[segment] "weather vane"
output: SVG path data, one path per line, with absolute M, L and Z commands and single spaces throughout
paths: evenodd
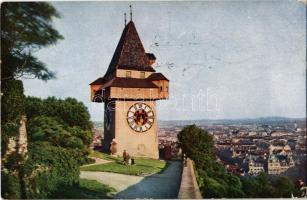
M 126 13 L 124 13 L 124 17 L 125 27 L 126 25 Z
M 132 21 L 132 7 L 133 6 L 129 5 L 130 9 L 130 21 Z

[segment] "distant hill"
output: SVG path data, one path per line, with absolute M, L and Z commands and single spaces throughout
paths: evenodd
M 199 126 L 208 125 L 245 125 L 256 124 L 266 125 L 264 124 L 270 125 L 274 124 L 295 123 L 301 124 L 306 123 L 306 118 L 293 118 L 281 117 L 275 116 L 277 117 L 263 117 L 257 118 L 227 119 L 219 119 L 213 120 L 209 119 L 189 120 L 159 120 L 158 125 L 159 127 L 170 126 L 183 126 L 193 124 L 195 124 Z M 94 121 L 94 127 L 97 128 L 103 128 L 103 121 Z
M 169 125 L 178 126 L 183 126 L 191 124 L 202 125 L 217 125 L 221 124 L 226 125 L 236 124 L 239 125 L 260 124 L 264 125 L 265 124 L 269 125 L 274 124 L 295 123 L 306 123 L 306 118 L 297 118 L 277 117 L 262 117 L 260 118 L 256 118 L 236 119 L 221 119 L 213 120 L 209 119 L 191 120 L 177 120 L 159 121 L 159 126 L 171 126 Z

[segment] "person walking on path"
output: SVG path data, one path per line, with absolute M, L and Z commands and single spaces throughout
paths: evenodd
M 127 162 L 127 153 L 125 149 L 123 152 L 123 160 L 126 165 Z

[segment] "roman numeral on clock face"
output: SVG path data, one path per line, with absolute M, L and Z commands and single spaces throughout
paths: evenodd
M 148 105 L 142 102 L 139 102 L 134 104 L 128 109 L 127 114 L 127 122 L 130 128 L 137 132 L 145 132 L 151 128 L 154 122 L 154 113 L 151 107 Z

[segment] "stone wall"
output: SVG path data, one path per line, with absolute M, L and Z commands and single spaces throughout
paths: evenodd
M 13 153 L 17 151 L 19 153 L 17 154 L 26 155 L 27 151 L 28 151 L 27 146 L 27 140 L 26 121 L 26 116 L 22 115 L 24 116 L 21 116 L 19 127 L 19 132 L 17 136 L 15 137 L 9 138 L 8 148 L 4 157 L 6 157 Z
M 202 199 L 201 193 L 198 186 L 196 179 L 193 165 L 192 161 L 188 158 L 186 162 L 186 166 L 184 163 L 183 166 L 182 175 L 180 187 L 178 195 L 178 199 Z
M 150 106 L 153 110 L 154 114 L 154 122 L 151 128 L 145 132 L 137 132 L 133 130 L 129 126 L 127 120 L 127 113 L 129 108 L 136 103 L 136 101 L 116 101 L 114 126 L 115 126 L 115 139 L 117 143 L 117 154 L 121 156 L 125 150 L 131 155 L 137 157 L 148 157 L 158 159 L 158 145 L 157 126 L 157 122 L 156 101 L 146 101 L 142 102 Z
M 21 116 L 19 131 L 18 139 L 17 143 L 18 153 L 22 155 L 25 155 L 27 152 L 28 151 L 27 146 L 28 145 L 27 140 L 26 122 L 26 116 L 22 115 L 24 116 Z

